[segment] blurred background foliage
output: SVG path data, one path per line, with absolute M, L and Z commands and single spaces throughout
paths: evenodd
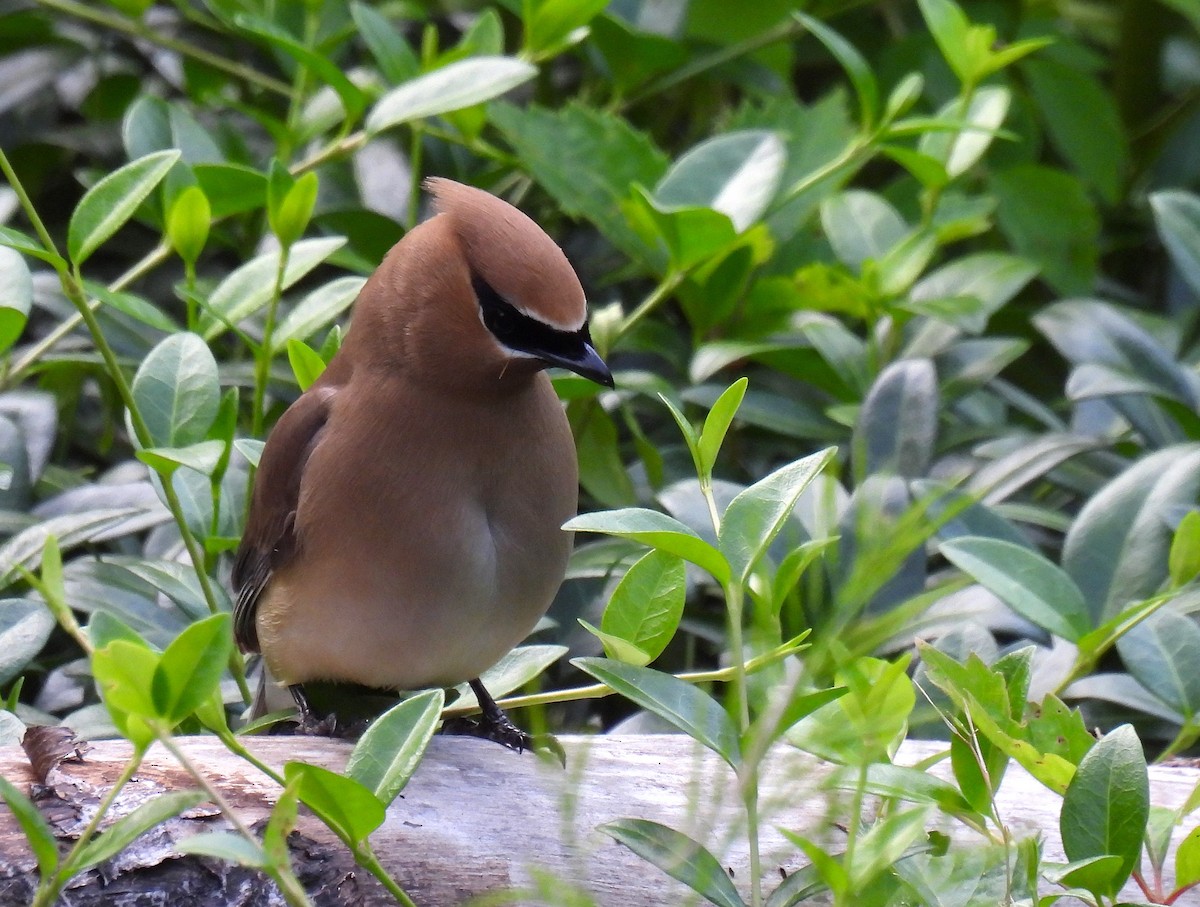
M 759 688 L 797 671 L 819 688 L 859 656 L 909 653 L 920 638 L 959 660 L 974 651 L 987 663 L 1032 642 L 1031 699 L 1055 692 L 1100 728 L 1128 720 L 1160 751 L 1183 752 L 1200 736 L 1200 640 L 1195 583 L 1200 556 L 1200 381 L 1197 377 L 1200 244 L 1200 5 L 1194 0 L 992 0 L 897 2 L 666 0 L 509 0 L 500 3 L 0 0 L 0 146 L 87 296 L 147 425 L 139 438 L 103 353 L 69 301 L 10 180 L 0 187 L 0 461 L 6 465 L 0 495 L 0 682 L 10 693 L 4 740 L 27 722 L 65 722 L 86 735 L 109 731 L 81 648 L 56 625 L 28 578 L 51 534 L 65 552 L 64 600 L 85 625 L 117 619 L 160 647 L 212 607 L 228 609 L 228 563 L 243 523 L 248 478 L 268 427 L 336 350 L 346 309 L 386 250 L 427 213 L 419 180 L 439 174 L 484 187 L 517 203 L 563 245 L 591 299 L 593 333 L 618 375 L 615 392 L 557 377 L 579 445 L 583 511 L 636 507 L 660 510 L 714 541 L 707 496 L 719 507 L 778 466 L 836 444 L 834 462 L 809 488 L 748 587 L 746 657 L 773 651 L 811 627 L 810 649 L 759 674 Z M 720 586 L 676 558 L 649 564 L 619 585 L 643 549 L 630 539 L 584 535 L 550 618 L 489 687 L 572 687 L 585 679 L 560 656 L 608 654 L 679 673 L 727 663 L 729 640 Z M 699 476 L 665 399 L 694 422 L 741 376 L 750 382 L 711 478 Z M 553 729 L 610 727 L 630 714 L 616 699 L 555 704 L 544 717 Z M 125 164 L 172 149 L 146 194 L 99 181 Z M 911 721 L 936 736 L 946 699 L 929 686 Z M 105 213 L 124 204 L 133 221 L 104 236 Z M 225 697 L 236 713 L 242 699 L 232 676 Z M 105 205 L 76 206 L 89 187 Z

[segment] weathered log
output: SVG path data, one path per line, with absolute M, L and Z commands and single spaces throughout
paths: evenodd
M 517 903 L 541 903 L 533 894 L 539 875 L 588 891 L 601 905 L 676 905 L 696 902 L 687 889 L 596 829 L 601 824 L 624 816 L 651 819 L 686 832 L 715 852 L 745 895 L 749 873 L 744 817 L 732 771 L 718 758 L 678 735 L 563 737 L 568 766 L 471 738 L 435 737 L 423 763 L 371 841 L 382 862 L 422 905 L 453 905 L 479 894 L 514 888 L 528 891 Z M 202 806 L 142 837 L 124 854 L 75 880 L 69 892 L 72 907 L 156 905 L 262 905 L 283 903 L 271 884 L 256 873 L 206 858 L 179 855 L 171 844 L 184 836 L 227 827 L 217 811 Z M 821 789 L 832 768 L 798 751 L 779 746 L 767 759 L 761 781 L 763 866 L 768 890 L 806 861 L 776 829 L 793 829 L 838 850 L 850 795 Z M 0 748 L 0 774 L 32 794 L 57 833 L 65 839 L 77 834 L 131 752 L 126 743 L 93 742 L 81 757 L 41 766 L 50 769 L 44 785 L 38 783 L 27 755 L 16 747 Z M 303 813 L 292 841 L 293 865 L 317 905 L 372 905 L 394 903 L 373 878 L 356 866 L 331 832 Z M 245 823 L 260 827 L 270 812 L 279 788 L 250 764 L 230 754 L 211 737 L 180 738 L 181 747 L 229 799 Z M 1063 859 L 1058 830 L 1059 800 L 1015 765 L 1006 776 L 997 805 L 1015 835 L 1043 834 L 1048 859 Z M 0 905 L 27 905 L 37 882 L 34 859 L 14 818 L 0 806 Z M 252 739 L 252 750 L 267 763 L 280 768 L 287 760 L 302 760 L 338 770 L 344 768 L 351 744 L 301 736 Z M 116 808 L 122 814 L 160 792 L 195 786 L 167 752 L 156 747 Z M 1173 808 L 1184 802 L 1200 776 L 1194 767 L 1152 767 L 1152 803 Z M 944 744 L 908 742 L 897 760 L 910 764 L 944 749 Z M 958 841 L 978 841 L 974 833 L 943 817 L 940 827 Z M 947 765 L 932 769 L 945 777 Z

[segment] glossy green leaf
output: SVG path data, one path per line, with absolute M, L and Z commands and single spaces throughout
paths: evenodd
M 883 873 L 887 872 L 925 832 L 929 810 L 925 806 L 911 809 L 891 814 L 877 821 L 859 841 L 854 854 L 854 860 L 847 868 L 852 890 L 862 890 Z
M 1165 190 L 1150 194 L 1149 199 L 1157 231 L 1173 262 L 1181 275 L 1194 292 L 1200 293 L 1200 196 L 1180 190 Z
M 204 440 L 216 417 L 220 401 L 217 364 L 207 344 L 197 334 L 179 333 L 168 337 L 152 350 L 139 367 L 132 383 L 134 401 L 149 431 L 151 443 L 156 446 L 182 447 Z
M 8 248 L 26 255 L 37 258 L 54 266 L 64 266 L 67 264 L 60 257 L 44 248 L 39 241 L 12 227 L 0 225 L 0 247 Z
M 444 114 L 491 100 L 532 79 L 537 73 L 536 67 L 526 61 L 504 56 L 480 56 L 457 61 L 413 79 L 396 87 L 379 99 L 366 117 L 366 128 L 369 134 L 375 134 L 403 123 Z
M 1200 882 L 1200 825 L 1190 831 L 1180 843 L 1175 856 L 1175 883 L 1177 887 L 1182 889 Z
M 71 261 L 78 266 L 83 264 L 92 253 L 130 219 L 179 158 L 181 153 L 175 149 L 153 153 L 132 162 L 104 177 L 86 193 L 77 206 L 70 219 L 67 244 Z
M 1161 519 L 1164 511 L 1174 505 L 1193 506 L 1200 491 L 1200 446 L 1186 445 L 1161 450 L 1143 458 L 1092 495 L 1076 517 L 1064 541 L 1062 566 L 1083 592 L 1094 624 L 1113 617 L 1131 601 L 1147 598 L 1157 592 L 1167 575 L 1166 571 L 1172 537 L 1170 527 Z
M 708 571 L 722 584 L 730 578 L 730 567 L 724 556 L 687 526 L 665 514 L 643 508 L 627 508 L 617 510 L 585 514 L 576 517 L 564 524 L 564 529 L 579 532 L 594 532 L 630 539 L 650 546 L 658 550 L 677 555 Z
M 578 623 L 586 630 L 602 642 L 606 656 L 610 659 L 641 667 L 649 664 L 652 660 L 650 655 L 633 643 L 621 637 L 606 632 L 590 623 L 582 618 L 577 618 Z
M 172 448 L 168 447 L 154 448 L 146 448 L 137 452 L 137 457 L 162 475 L 169 476 L 179 467 L 190 468 L 202 474 L 211 476 L 220 462 L 226 450 L 225 442 L 218 441 L 203 441 L 186 447 Z
M 39 654 L 56 626 L 54 617 L 43 602 L 21 599 L 0 599 L 0 684 L 6 684 L 23 671 Z
M 160 657 L 144 643 L 121 639 L 116 639 L 93 653 L 91 667 L 104 701 L 117 728 L 137 747 L 144 748 L 156 737 L 146 721 L 162 718 L 150 693 Z
M 615 588 L 602 617 L 600 628 L 605 633 L 628 642 L 648 658 L 643 664 L 655 660 L 674 636 L 682 615 L 686 593 L 686 572 L 683 560 L 678 556 L 660 551 L 651 551 L 632 566 Z
M 293 761 L 285 764 L 284 775 L 289 783 L 296 782 L 299 799 L 351 846 L 360 846 L 386 819 L 386 809 L 374 793 L 358 781 L 315 765 Z
M 169 819 L 205 801 L 208 795 L 198 789 L 162 793 L 118 819 L 98 836 L 89 841 L 70 865 L 75 872 L 84 871 L 117 855 L 141 835 Z
M 206 341 L 210 341 L 227 330 L 227 323 L 235 325 L 267 306 L 271 299 L 280 259 L 279 249 L 256 257 L 229 274 L 213 291 L 208 301 L 208 309 L 201 318 L 200 332 Z M 305 276 L 346 243 L 344 237 L 323 237 L 297 241 L 290 249 L 282 283 L 285 290 Z
M 37 808 L 25 794 L 6 778 L 0 775 L 0 794 L 20 827 L 29 846 L 35 857 L 40 875 L 45 878 L 55 872 L 59 864 L 59 856 L 55 837 L 50 827 Z
M 829 448 L 781 467 L 741 492 L 730 502 L 722 518 L 719 537 L 720 549 L 729 565 L 734 579 L 745 582 L 755 566 L 787 522 L 801 494 L 834 457 L 837 448 Z
M 600 658 L 575 658 L 571 663 L 639 706 L 664 719 L 719 755 L 735 768 L 741 759 L 737 733 L 727 713 L 713 698 L 695 686 L 673 676 L 651 669 Z
M 857 49 L 839 34 L 816 18 L 798 12 L 793 14 L 826 48 L 837 60 L 849 77 L 857 97 L 864 129 L 869 129 L 874 122 L 878 113 L 878 86 L 870 66 Z
M 335 279 L 315 289 L 294 306 L 278 323 L 272 336 L 272 345 L 274 352 L 285 348 L 290 340 L 308 341 L 313 335 L 329 325 L 353 303 L 365 283 L 365 279 L 357 276 L 343 276 Z
M 905 237 L 909 228 L 895 208 L 880 196 L 870 192 L 856 189 L 843 192 L 826 199 L 821 206 L 821 225 L 839 261 L 858 270 L 868 260 L 879 260 Z
M 1189 718 L 1200 711 L 1200 673 L 1195 669 L 1200 662 L 1200 628 L 1193 617 L 1164 609 L 1153 614 L 1121 636 L 1117 643 L 1117 649 L 1129 673 L 1151 692 L 1174 709 Z
M 103 305 L 159 331 L 174 333 L 181 331 L 180 325 L 160 308 L 145 298 L 128 292 L 114 291 L 103 285 L 86 279 L 84 285 L 86 292 L 91 296 L 100 301 Z
M 386 807 L 401 792 L 416 769 L 432 736 L 438 725 L 445 698 L 441 689 L 422 692 L 398 704 L 373 721 L 354 747 L 347 764 L 346 773 L 373 793 Z
M 1073 861 L 1108 855 L 1120 857 L 1121 868 L 1097 893 L 1111 898 L 1119 891 L 1139 861 L 1149 812 L 1149 786 L 1146 762 L 1141 743 L 1131 725 L 1122 725 L 1104 736 L 1083 759 L 1064 797 L 1060 821 L 1060 830 L 1066 855 Z
M 310 171 L 298 177 L 277 202 L 273 204 L 270 197 L 271 182 L 268 183 L 269 216 L 271 228 L 283 246 L 290 247 L 303 235 L 311 218 L 316 201 L 318 189 L 318 178 L 315 172 Z
M 586 35 L 585 26 L 608 6 L 607 0 L 541 0 L 532 6 L 532 15 L 526 23 L 526 46 L 534 56 L 560 50 L 565 46 L 579 41 Z
M 1038 625 L 1072 642 L 1077 641 L 1091 629 L 1091 621 L 1083 595 L 1068 574 L 1036 552 L 1006 540 L 978 537 L 962 537 L 942 544 L 940 550 L 944 556 L 1020 614 Z
M 194 185 L 185 188 L 174 199 L 168 212 L 166 232 L 172 246 L 178 255 L 188 264 L 194 264 L 206 244 L 212 219 L 212 212 L 209 200 L 200 186 Z
M 1176 528 L 1171 544 L 1168 561 L 1170 578 L 1173 586 L 1178 587 L 1193 581 L 1200 573 L 1200 511 L 1189 511 Z
M 748 379 L 740 378 L 728 387 L 712 406 L 706 418 L 696 446 L 699 461 L 697 465 L 702 475 L 711 475 L 719 452 L 732 421 L 745 395 Z
M 230 614 L 216 614 L 191 624 L 164 651 L 155 670 L 151 688 L 151 693 L 158 713 L 174 724 L 191 714 L 217 689 L 233 650 L 233 641 Z
M 10 248 L 0 246 L 0 353 L 7 351 L 19 338 L 24 330 L 33 300 L 33 283 L 31 273 L 22 255 Z
M 761 218 L 777 190 L 786 160 L 786 153 L 782 141 L 772 132 L 761 129 L 728 133 L 709 139 L 687 152 L 670 168 L 656 188 L 653 197 L 655 208 L 668 212 L 681 208 L 706 207 L 725 214 L 739 233 Z
M 869 475 L 884 474 L 916 478 L 926 474 L 931 463 L 937 438 L 938 412 L 940 401 L 936 370 L 931 359 L 917 358 L 894 361 L 880 372 L 860 408 L 852 442 L 855 474 L 861 478 Z
M 289 363 L 301 390 L 305 391 L 315 383 L 323 373 L 327 365 L 318 353 L 301 340 L 293 338 L 287 341 L 287 352 Z
M 599 828 L 672 877 L 685 884 L 708 901 L 721 907 L 746 907 L 731 880 L 720 863 L 707 849 L 684 834 L 659 823 L 642 819 L 625 818 L 602 824 Z
M 961 127 L 953 131 L 932 130 L 922 133 L 918 143 L 918 151 L 942 163 L 949 178 L 953 179 L 967 172 L 981 159 L 993 142 L 1008 113 L 1011 102 L 1011 93 L 1005 88 L 997 86 L 985 86 L 973 94 L 964 112 L 958 100 L 950 101 L 936 112 L 936 118 L 961 121 Z
M 249 840 L 240 834 L 231 832 L 209 832 L 189 836 L 173 844 L 173 848 L 179 852 L 210 857 L 250 868 L 261 869 L 265 867 L 267 861 L 262 849 L 257 843 Z
M 370 51 L 385 78 L 392 84 L 401 83 L 414 77 L 419 73 L 420 65 L 418 58 L 404 38 L 382 14 L 366 3 L 352 2 L 349 8 L 358 32 Z
M 567 646 L 543 644 L 520 646 L 510 651 L 480 676 L 481 682 L 494 698 L 499 698 L 524 686 L 544 672 L 550 666 L 568 652 Z M 454 711 L 460 711 L 475 707 L 478 703 L 474 694 L 464 683 L 459 689 L 459 697 L 453 704 Z

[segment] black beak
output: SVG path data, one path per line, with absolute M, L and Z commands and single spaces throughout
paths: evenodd
M 590 343 L 584 342 L 580 353 L 572 355 L 543 351 L 539 351 L 536 355 L 549 364 L 562 367 L 597 383 L 610 388 L 614 388 L 614 379 L 610 370 Z

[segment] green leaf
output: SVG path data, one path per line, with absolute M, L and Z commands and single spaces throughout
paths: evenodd
M 1175 856 L 1175 882 L 1177 889 L 1183 889 L 1200 881 L 1200 825 L 1190 831 L 1180 843 Z
M 1149 199 L 1158 233 L 1174 264 L 1193 292 L 1200 293 L 1200 196 L 1180 190 L 1166 190 L 1150 194 Z
M 66 266 L 66 262 L 59 256 L 45 249 L 39 241 L 14 228 L 0 225 L 0 247 L 10 248 L 23 254 L 37 258 L 48 263 L 57 268 Z
M 838 33 L 817 19 L 804 13 L 797 12 L 792 15 L 829 50 L 848 75 L 857 97 L 864 131 L 869 131 L 878 114 L 878 86 L 870 66 L 857 49 Z
M 359 34 L 369 49 L 385 79 L 392 84 L 403 82 L 416 76 L 420 69 L 419 60 L 407 42 L 383 15 L 367 4 L 355 1 L 350 4 L 350 11 Z
M 0 601 L 0 684 L 7 683 L 23 671 L 38 655 L 54 630 L 55 624 L 54 617 L 41 602 L 15 598 L 8 598 Z
M 1126 132 L 1116 105 L 1115 96 L 1110 94 L 1094 75 L 1077 66 L 1051 59 L 1027 60 L 1020 68 L 1053 145 L 1079 175 L 1094 187 L 1108 204 L 1115 204 L 1120 196 L 1129 154 Z
M 173 724 L 180 722 L 204 703 L 218 687 L 233 650 L 233 641 L 230 615 L 223 613 L 213 615 L 189 625 L 164 651 L 154 672 L 151 691 L 157 712 Z
M 652 550 L 632 566 L 615 588 L 601 620 L 601 629 L 604 633 L 628 642 L 646 657 L 645 665 L 659 656 L 674 635 L 683 612 L 686 593 L 686 572 L 683 560 L 676 555 Z
M 775 196 L 786 161 L 786 151 L 779 137 L 767 130 L 746 130 L 728 133 L 706 140 L 683 155 L 666 173 L 653 194 L 654 207 L 667 212 L 683 208 L 704 207 L 726 214 L 739 234 L 760 219 Z
M 346 774 L 372 792 L 386 807 L 401 792 L 417 767 L 438 724 L 445 699 L 445 693 L 439 689 L 423 692 L 403 701 L 373 721 L 354 747 L 346 767 Z
M 1164 580 L 1173 534 L 1161 515 L 1174 505 L 1193 506 L 1200 491 L 1200 445 L 1182 445 L 1155 452 L 1134 464 L 1091 496 L 1074 520 L 1064 540 L 1062 565 L 1084 594 L 1095 625 L 1114 616 L 1130 602 L 1144 599 L 1156 593 Z
M 641 667 L 649 664 L 652 660 L 650 655 L 633 643 L 621 637 L 605 632 L 582 618 L 576 618 L 580 625 L 591 634 L 601 641 L 606 655 L 610 659 Z
M 626 817 L 600 825 L 599 830 L 611 836 L 672 877 L 685 884 L 711 903 L 724 907 L 746 907 L 731 880 L 717 859 L 701 845 L 682 833 L 653 821 Z
M 601 658 L 575 658 L 571 663 L 638 705 L 664 719 L 719 755 L 736 769 L 741 759 L 738 735 L 728 714 L 713 698 L 698 688 L 669 674 Z
M 917 0 L 922 15 L 942 54 L 961 81 L 965 82 L 972 81 L 974 74 L 967 48 L 967 34 L 971 26 L 969 21 L 960 8 L 950 0 Z
M 296 179 L 279 198 L 272 198 L 273 181 L 268 181 L 268 210 L 271 229 L 284 247 L 290 247 L 303 235 L 310 221 L 317 197 L 318 187 L 318 178 L 315 172 L 309 171 Z
M 658 261 L 654 253 L 632 228 L 620 206 L 628 199 L 632 185 L 655 186 L 668 168 L 668 160 L 645 133 L 636 131 L 626 119 L 576 102 L 556 111 L 536 106 L 520 107 L 500 102 L 489 107 L 490 118 L 520 159 L 521 165 L 551 196 L 565 215 L 591 221 L 614 246 L 639 262 Z M 584 172 L 589 179 L 579 179 Z
M 852 268 L 860 269 L 867 260 L 879 261 L 906 236 L 909 228 L 895 208 L 880 196 L 864 190 L 850 190 L 827 198 L 821 205 L 821 224 L 838 259 Z
M 1066 856 L 1073 861 L 1108 855 L 1120 857 L 1120 870 L 1094 893 L 1107 897 L 1115 896 L 1139 862 L 1149 811 L 1149 783 L 1144 751 L 1131 725 L 1122 725 L 1104 736 L 1083 759 L 1064 797 L 1060 819 L 1060 830 Z
M 457 61 L 401 84 L 380 98 L 366 118 L 366 131 L 372 135 L 406 122 L 440 115 L 476 105 L 495 98 L 532 79 L 537 73 L 536 67 L 525 61 L 505 56 L 480 56 Z
M 997 86 L 985 86 L 974 93 L 964 111 L 959 100 L 949 102 L 937 111 L 936 118 L 960 122 L 960 127 L 952 131 L 930 130 L 921 133 L 917 151 L 943 163 L 948 178 L 953 179 L 967 172 L 980 160 L 991 145 L 1006 117 L 1011 103 L 1011 94 L 1007 89 Z
M 1092 287 L 1097 267 L 1100 220 L 1096 209 L 1078 179 L 1064 172 L 1032 164 L 1024 164 L 990 173 L 990 186 L 998 202 L 997 213 L 999 225 L 1016 252 L 1036 263 L 1049 284 L 1062 294 L 1087 293 Z
M 86 193 L 71 216 L 68 231 L 68 255 L 76 266 L 82 265 L 91 254 L 129 220 L 180 157 L 180 152 L 175 149 L 153 153 L 132 162 L 103 178 Z
M 265 203 L 267 180 L 263 173 L 242 164 L 193 164 L 192 171 L 210 203 L 212 218 L 217 219 L 262 208 Z
M 8 247 L 0 246 L 0 353 L 7 351 L 20 337 L 27 321 L 33 298 L 33 285 L 32 276 L 22 255 Z
M 732 421 L 745 395 L 749 380 L 743 377 L 731 384 L 721 395 L 710 409 L 699 438 L 695 443 L 698 471 L 701 476 L 711 476 L 719 452 Z
M 229 832 L 210 832 L 193 835 L 173 843 L 172 848 L 181 853 L 210 857 L 254 869 L 263 869 L 267 864 L 267 859 L 261 847 L 255 842 L 249 840 L 240 834 Z
M 868 475 L 885 474 L 916 478 L 927 474 L 933 456 L 938 424 L 939 394 L 936 369 L 931 359 L 901 359 L 891 363 L 880 372 L 860 408 L 852 439 L 855 471 L 860 481 Z
M 1176 528 L 1171 544 L 1168 561 L 1171 582 L 1174 587 L 1182 586 L 1194 580 L 1200 573 L 1200 511 L 1189 511 Z
M 980 537 L 963 537 L 943 543 L 939 549 L 945 557 L 997 596 L 1019 614 L 1047 630 L 1075 643 L 1091 629 L 1091 622 L 1083 595 L 1068 574 L 1036 552 L 1005 540 Z
M 1200 673 L 1195 669 L 1200 662 L 1200 628 L 1192 617 L 1164 609 L 1156 612 L 1118 638 L 1117 649 L 1129 673 L 1153 694 L 1189 719 L 1200 711 Z
M 635 186 L 632 199 L 625 203 L 623 207 L 630 224 L 648 246 L 665 249 L 672 270 L 680 271 L 687 270 L 709 260 L 715 261 L 739 241 L 732 221 L 727 215 L 706 206 L 681 207 L 675 206 L 668 208 L 653 198 L 640 186 Z
M 147 448 L 137 451 L 136 457 L 162 475 L 170 477 L 179 466 L 189 468 L 207 476 L 211 476 L 221 461 L 226 450 L 226 444 L 221 441 L 203 441 L 186 447 L 174 448 L 169 447 Z
M 199 789 L 163 793 L 144 803 L 129 813 L 121 817 L 99 835 L 88 842 L 71 864 L 72 873 L 81 872 L 114 857 L 141 835 L 167 820 L 205 801 L 208 795 Z
M 925 806 L 891 814 L 876 822 L 865 835 L 860 838 L 854 854 L 854 860 L 847 868 L 852 890 L 858 891 L 864 889 L 895 864 L 918 838 L 924 835 L 929 810 Z
M 161 718 L 150 693 L 160 657 L 140 640 L 136 642 L 124 639 L 116 639 L 93 653 L 91 666 L 93 675 L 115 725 L 138 749 L 144 749 L 155 739 L 155 733 L 145 722 Z
M 365 279 L 357 276 L 344 276 L 333 280 L 315 289 L 294 306 L 278 323 L 272 336 L 272 347 L 273 353 L 285 348 L 291 339 L 306 341 L 316 333 L 329 325 L 353 303 L 365 283 Z
M 320 377 L 327 365 L 318 353 L 302 341 L 294 338 L 287 341 L 287 351 L 288 359 L 300 389 L 304 391 L 313 385 Z
M 914 286 L 910 294 L 910 300 L 919 301 L 968 297 L 981 302 L 980 318 L 974 325 L 973 333 L 982 332 L 988 318 L 1013 299 L 1037 274 L 1037 267 L 1023 258 L 1002 253 L 979 253 L 958 258 L 931 273 Z
M 580 515 L 567 522 L 562 528 L 570 531 L 603 533 L 640 542 L 661 551 L 677 555 L 705 569 L 722 585 L 730 579 L 730 567 L 724 556 L 714 547 L 702 539 L 686 525 L 662 513 L 642 508 L 621 509 Z
M 780 468 L 741 492 L 730 502 L 722 518 L 719 537 L 720 550 L 728 562 L 734 579 L 744 583 L 760 559 L 785 525 L 801 494 L 833 458 L 837 448 L 828 448 Z
M 128 292 L 114 291 L 103 285 L 89 280 L 84 280 L 84 287 L 86 292 L 109 308 L 160 331 L 174 333 L 181 331 L 180 326 L 157 306 L 144 298 Z
M 18 787 L 0 774 L 0 793 L 24 834 L 38 866 L 38 871 L 43 878 L 49 878 L 58 868 L 58 845 L 54 839 L 54 833 L 31 800 L 22 793 Z
M 348 844 L 356 848 L 365 842 L 369 835 L 383 823 L 386 817 L 386 809 L 374 793 L 358 781 L 315 765 L 292 761 L 285 764 L 284 775 L 289 783 L 296 782 L 300 800 Z
M 201 317 L 200 332 L 206 341 L 210 341 L 227 330 L 227 324 L 236 324 L 267 306 L 272 297 L 281 254 L 278 249 L 254 258 L 227 276 L 212 293 L 208 301 L 208 311 Z M 346 243 L 344 237 L 323 237 L 297 241 L 290 249 L 281 288 L 285 290 L 305 276 Z
M 168 214 L 166 232 L 172 246 L 183 261 L 193 266 L 207 241 L 213 214 L 209 201 L 200 185 L 193 185 L 183 189 L 171 204 Z
M 539 0 L 533 6 L 532 15 L 526 22 L 525 44 L 530 54 L 536 57 L 560 50 L 583 39 L 587 33 L 583 30 L 608 4 L 607 0 Z
M 520 646 L 510 651 L 480 676 L 480 681 L 494 698 L 499 698 L 526 685 L 569 651 L 566 646 L 544 644 Z M 460 696 L 452 705 L 456 712 L 478 706 L 476 696 L 464 683 L 458 690 Z
M 217 364 L 207 344 L 194 333 L 178 333 L 168 337 L 152 350 L 137 371 L 132 384 L 134 401 L 149 431 L 151 445 L 167 447 L 184 447 L 204 440 L 217 415 L 220 399 Z

